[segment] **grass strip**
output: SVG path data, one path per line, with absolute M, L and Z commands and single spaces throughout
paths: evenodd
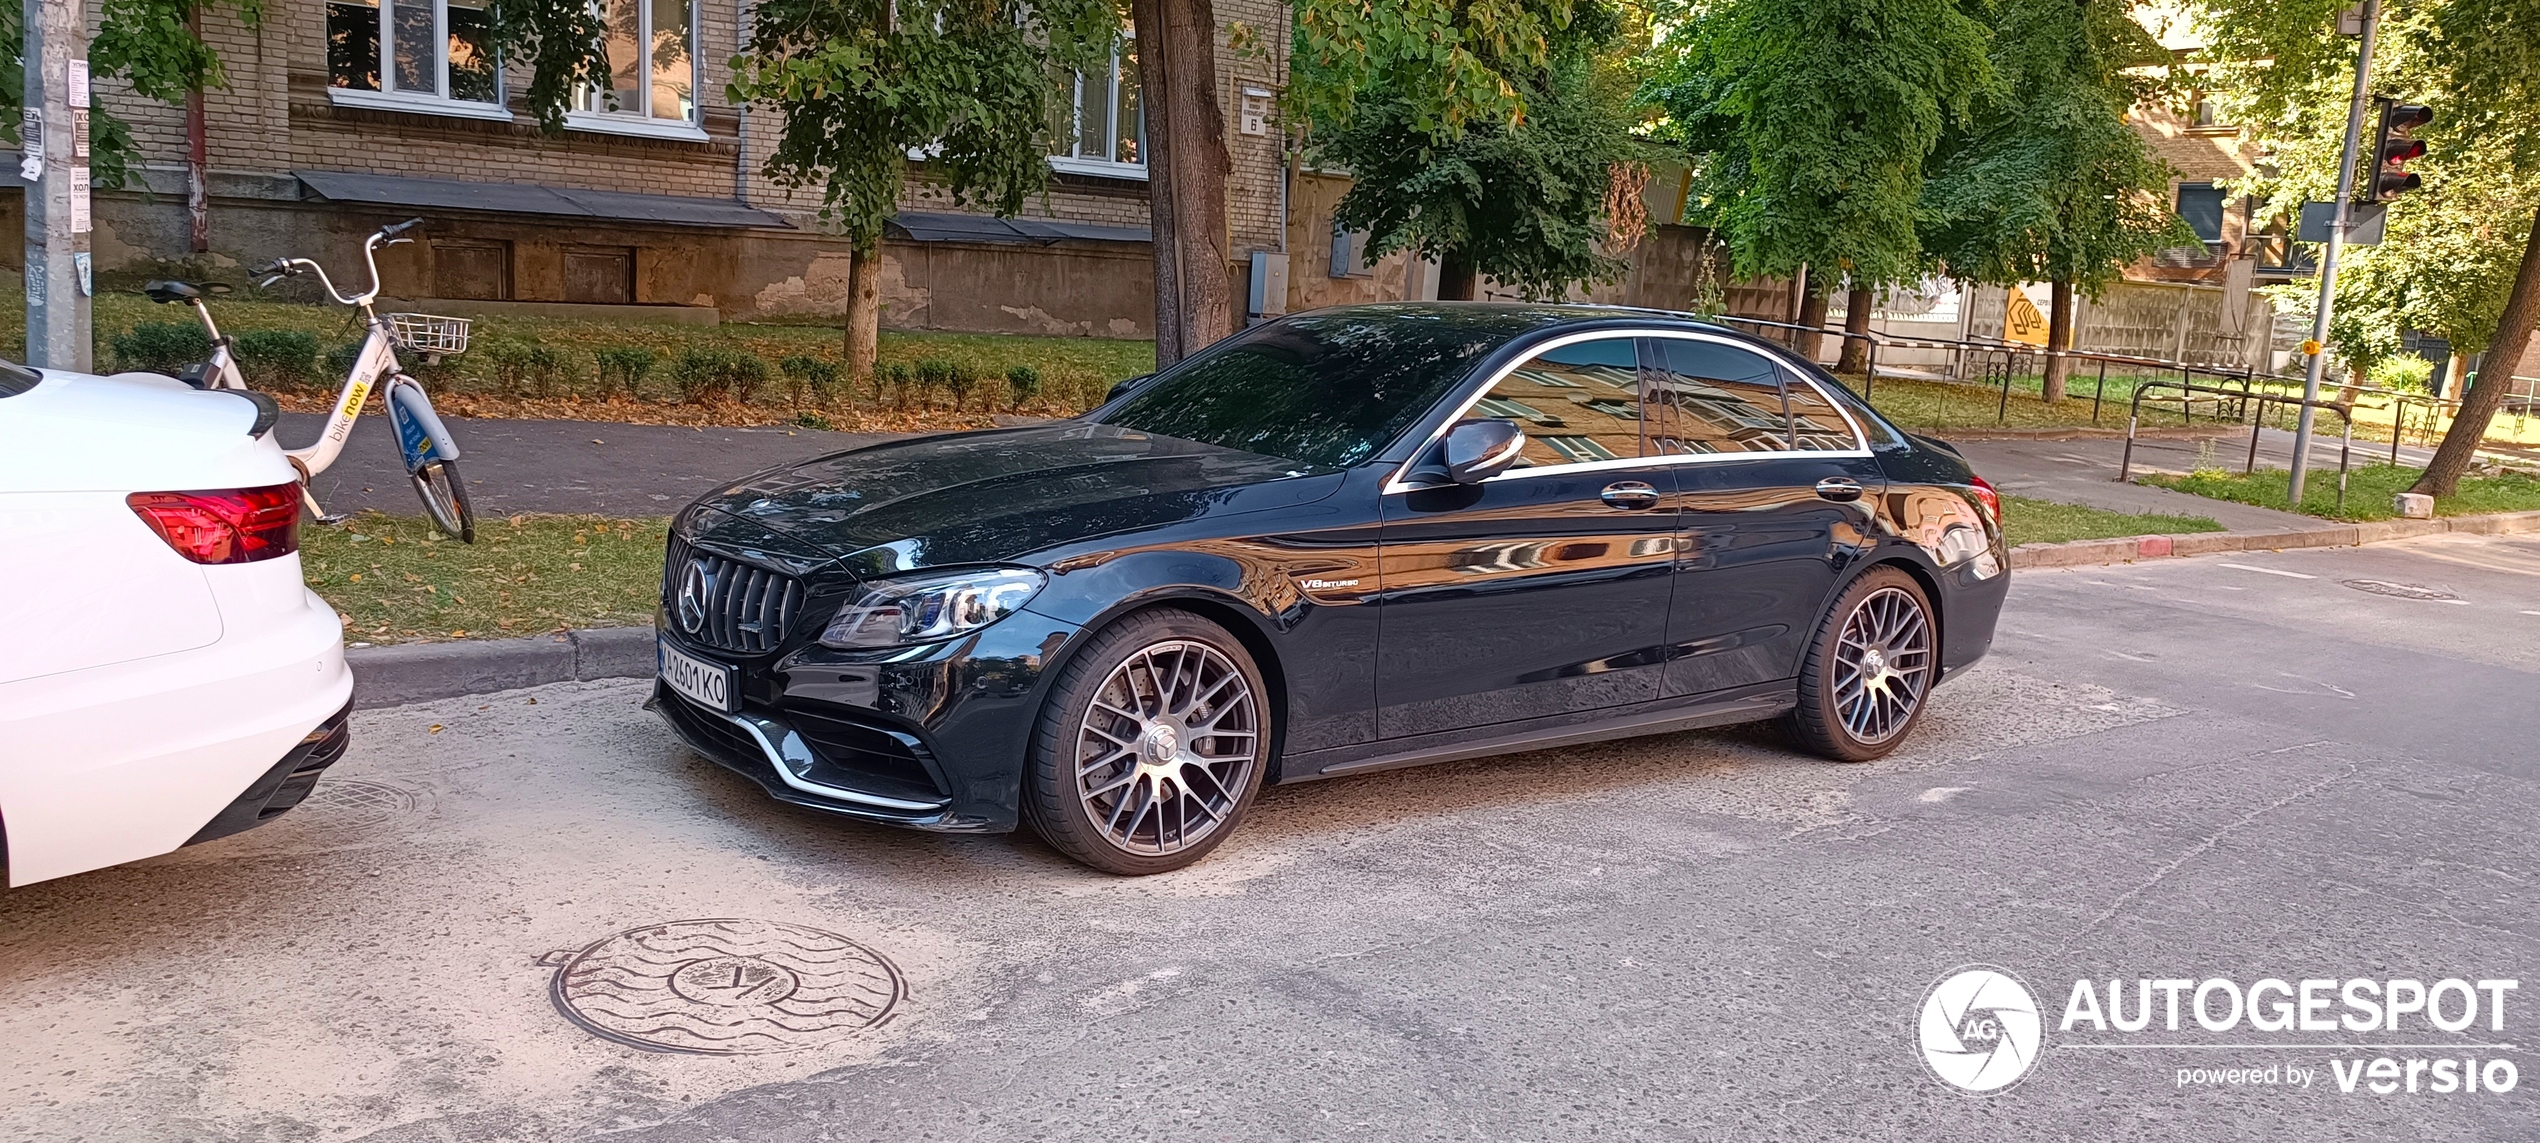
M 2044 543 L 2150 535 L 2225 531 L 2224 526 L 2210 517 L 2161 514 L 2135 514 L 2017 496 L 2004 496 L 2003 503 L 2005 533 L 2009 544 Z
M 2419 467 L 2368 464 L 2350 471 L 2342 509 L 2338 504 L 2338 473 L 2314 469 L 2306 485 L 2304 501 L 2297 510 L 2289 507 L 2287 492 L 2289 473 L 2284 469 L 2262 468 L 2250 476 L 2211 468 L 2180 476 L 2154 473 L 2138 477 L 2140 482 L 2210 498 L 2284 510 L 2296 510 L 2306 515 L 2348 522 L 2394 519 L 2393 497 L 2411 486 L 2423 472 Z M 2515 471 L 2464 477 L 2455 495 L 2436 499 L 2435 511 L 2440 517 L 2540 509 L 2540 478 Z
M 365 512 L 336 527 L 303 522 L 301 560 L 309 587 L 336 607 L 352 643 L 384 644 L 524 636 L 568 628 L 638 625 L 650 622 L 658 596 L 668 518 L 620 519 L 600 516 L 531 514 L 479 520 L 474 545 L 443 537 L 421 518 Z

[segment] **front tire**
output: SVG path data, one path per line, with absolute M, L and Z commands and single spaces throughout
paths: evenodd
M 452 459 L 430 461 L 412 473 L 411 480 L 434 525 L 447 535 L 466 543 L 473 543 L 473 514 L 464 483 Z
M 1803 664 L 1795 709 L 1783 721 L 1784 730 L 1803 748 L 1836 761 L 1864 762 L 1885 756 L 1904 742 L 1921 714 L 1937 671 L 1937 631 L 1930 602 L 1918 581 L 1898 567 L 1880 566 L 1863 575 L 1841 594 L 1820 624 Z
M 1272 731 L 1264 679 L 1243 646 L 1220 626 L 1188 611 L 1163 609 L 1137 614 L 1103 631 L 1059 672 L 1036 727 L 1022 801 L 1026 819 L 1052 847 L 1082 864 L 1118 875 L 1146 875 L 1182 868 L 1208 854 L 1233 830 L 1263 783 Z

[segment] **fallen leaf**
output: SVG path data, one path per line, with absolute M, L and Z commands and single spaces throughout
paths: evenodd
M 433 724 L 428 727 L 428 734 L 438 734 L 444 728 L 442 724 Z

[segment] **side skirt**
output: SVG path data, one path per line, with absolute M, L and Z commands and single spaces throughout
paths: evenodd
M 1524 723 L 1332 748 L 1292 757 L 1283 767 L 1279 785 L 1397 768 L 1618 739 L 1760 721 L 1788 712 L 1796 706 L 1795 683 L 1784 680 L 1699 696 L 1663 699 L 1616 709 L 1535 719 Z

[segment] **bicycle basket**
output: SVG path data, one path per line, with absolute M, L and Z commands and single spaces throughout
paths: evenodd
M 438 357 L 463 353 L 469 343 L 470 319 L 412 313 L 390 313 L 384 316 L 391 336 L 398 344 L 414 351 Z

